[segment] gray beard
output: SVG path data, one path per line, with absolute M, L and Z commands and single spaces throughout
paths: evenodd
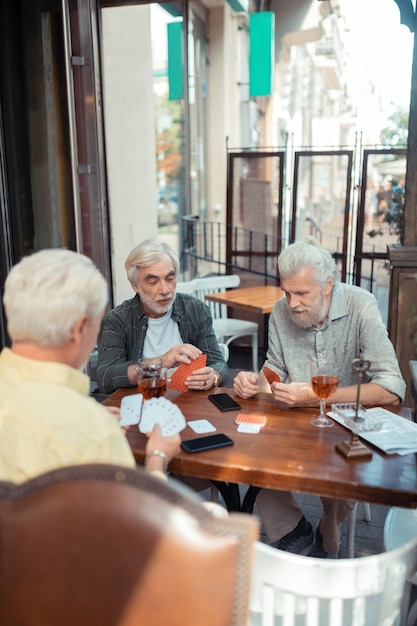
M 294 324 L 300 328 L 307 329 L 321 325 L 325 318 L 327 309 L 327 303 L 324 299 L 320 306 L 314 306 L 307 310 L 301 313 L 295 313 L 288 306 L 289 315 Z

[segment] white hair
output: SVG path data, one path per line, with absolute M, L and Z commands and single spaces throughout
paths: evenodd
M 13 267 L 6 279 L 3 300 L 7 318 L 8 332 L 13 342 L 33 342 L 45 347 L 57 347 L 67 342 L 71 337 L 71 332 L 77 320 L 85 314 L 93 323 L 104 310 L 108 297 L 107 283 L 102 275 L 89 258 L 81 254 L 63 249 L 45 249 L 23 259 Z
M 281 279 L 288 279 L 306 268 L 312 268 L 314 272 L 314 280 L 322 286 L 326 284 L 328 278 L 330 278 L 335 282 L 337 278 L 338 272 L 334 259 L 331 255 L 315 238 L 311 236 L 304 240 L 291 244 L 280 253 L 278 260 L 278 265 L 279 275 Z
M 178 258 L 175 252 L 169 244 L 156 238 L 151 238 L 140 242 L 129 254 L 125 263 L 125 267 L 129 281 L 134 287 L 138 287 L 139 275 L 140 269 L 148 266 L 159 261 L 167 255 L 172 260 L 176 273 L 178 274 L 180 266 Z

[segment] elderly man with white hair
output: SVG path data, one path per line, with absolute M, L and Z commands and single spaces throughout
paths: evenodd
M 357 358 L 369 361 L 370 367 L 364 376 L 361 388 L 361 402 L 365 404 L 399 404 L 405 395 L 405 386 L 394 350 L 380 315 L 375 297 L 363 288 L 338 282 L 335 262 L 329 252 L 312 237 L 290 245 L 281 252 L 278 263 L 281 287 L 285 295 L 275 305 L 270 318 L 268 350 L 265 364 L 280 377 L 280 382 L 268 383 L 264 373 L 240 372 L 234 380 L 234 389 L 242 398 L 248 398 L 260 391 L 271 392 L 278 402 L 288 407 L 317 406 L 319 402 L 311 386 L 311 364 L 326 361 L 331 373 L 337 373 L 340 382 L 334 394 L 328 399 L 329 403 L 357 401 L 357 374 L 351 367 L 352 361 Z M 271 545 L 287 551 L 324 558 L 337 558 L 340 545 L 340 525 L 349 515 L 355 502 L 322 498 L 323 516 L 315 534 L 292 493 L 265 489 L 260 491 L 256 502 Z
M 0 358 L 0 479 L 15 482 L 22 482 L 34 476 L 61 466 L 88 463 L 107 463 L 135 467 L 135 462 L 123 431 L 119 426 L 115 413 L 89 397 L 90 379 L 82 370 L 95 344 L 107 301 L 107 283 L 88 257 L 64 249 L 42 250 L 25 258 L 12 268 L 5 281 L 4 304 L 12 346 L 3 348 Z M 179 451 L 180 435 L 163 438 L 158 425 L 150 435 L 147 444 L 148 460 L 147 471 L 162 472 L 167 462 Z

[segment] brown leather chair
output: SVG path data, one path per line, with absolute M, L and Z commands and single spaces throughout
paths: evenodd
M 54 470 L 20 485 L 0 481 L 0 625 L 8 626 L 244 626 L 247 620 L 251 548 L 258 535 L 258 523 L 253 516 L 235 513 L 224 519 L 217 518 L 202 505 L 197 495 L 175 482 L 166 482 L 144 472 L 108 465 L 83 465 Z

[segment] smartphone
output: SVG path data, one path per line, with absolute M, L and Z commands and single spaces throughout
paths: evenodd
M 241 409 L 241 407 L 231 396 L 226 393 L 220 393 L 216 394 L 212 394 L 208 395 L 209 400 L 215 404 L 220 410 L 225 411 L 229 411 Z
M 221 447 L 230 446 L 234 444 L 234 442 L 231 438 L 224 434 L 219 433 L 212 435 L 186 440 L 185 440 L 180 444 L 182 449 L 189 453 L 194 453 Z

